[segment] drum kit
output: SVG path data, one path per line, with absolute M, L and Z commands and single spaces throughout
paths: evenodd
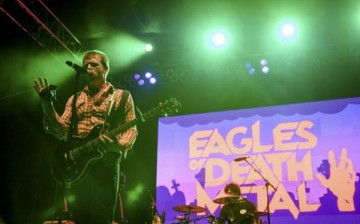
M 200 217 L 192 219 L 190 219 L 190 214 L 201 213 L 205 212 L 206 210 L 205 208 L 200 206 L 194 205 L 180 205 L 178 206 L 173 207 L 173 211 L 179 212 L 185 214 L 180 216 L 176 216 L 175 219 L 179 221 L 176 222 L 171 224 L 190 223 L 198 223 L 196 222 L 202 219 L 207 219 L 207 222 L 213 224 L 217 224 L 219 220 L 218 219 L 218 218 L 212 215 L 207 215 Z M 213 202 L 217 204 L 227 204 L 235 201 L 244 202 L 246 201 L 246 199 L 239 196 L 229 196 L 227 197 L 222 197 L 214 199 Z M 265 212 L 256 212 L 257 217 L 258 216 L 264 216 L 268 214 Z

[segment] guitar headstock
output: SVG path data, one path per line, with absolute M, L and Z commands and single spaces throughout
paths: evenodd
M 181 103 L 179 102 L 174 98 L 171 98 L 163 102 L 160 102 L 158 106 L 147 112 L 143 114 L 140 114 L 140 115 L 139 119 L 143 122 L 147 120 L 149 118 L 160 115 L 167 116 L 171 115 L 178 112 L 178 109 L 181 108 Z
M 170 99 L 163 101 L 165 102 L 160 102 L 158 107 L 161 112 L 162 115 L 167 116 L 172 115 L 178 112 L 178 111 L 181 107 L 182 106 L 180 102 L 179 102 L 174 98 L 170 98 Z

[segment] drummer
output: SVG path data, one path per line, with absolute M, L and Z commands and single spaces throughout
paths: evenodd
M 224 189 L 224 193 L 231 199 L 227 201 L 220 211 L 219 224 L 252 224 L 257 223 L 258 218 L 256 206 L 251 202 L 242 197 L 241 196 L 241 191 L 239 185 L 233 182 L 226 185 Z

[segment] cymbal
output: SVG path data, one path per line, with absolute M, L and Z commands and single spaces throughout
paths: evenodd
M 243 198 L 239 196 L 228 196 L 226 197 L 221 197 L 213 200 L 214 203 L 221 204 L 225 204 L 231 202 L 237 201 L 238 200 Z
M 204 212 L 207 210 L 204 208 L 199 206 L 193 205 L 179 205 L 181 206 L 177 206 L 173 207 L 173 211 L 174 210 L 178 212 L 187 213 L 199 213 Z

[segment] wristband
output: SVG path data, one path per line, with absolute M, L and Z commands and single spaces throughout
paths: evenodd
M 56 102 L 56 92 L 57 86 L 53 85 L 48 85 L 50 86 L 44 89 L 39 92 L 40 97 L 41 97 L 49 101 L 53 101 Z

